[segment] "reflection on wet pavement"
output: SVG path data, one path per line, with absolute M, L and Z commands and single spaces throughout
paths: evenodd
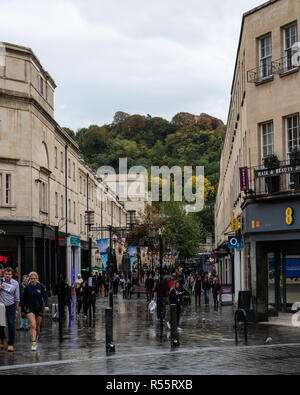
M 31 351 L 29 332 L 17 332 L 15 352 L 11 354 L 4 351 L 0 352 L 0 375 L 21 374 L 140 374 L 273 374 L 279 373 L 292 374 L 300 373 L 300 352 L 299 329 L 293 328 L 259 325 L 250 325 L 248 333 L 248 346 L 243 344 L 243 328 L 240 329 L 240 342 L 236 346 L 233 325 L 233 306 L 225 306 L 215 309 L 212 305 L 208 308 L 191 305 L 185 308 L 182 323 L 183 333 L 180 334 L 180 347 L 172 351 L 169 336 L 169 332 L 165 326 L 163 339 L 160 335 L 160 323 L 155 316 L 148 313 L 146 301 L 142 299 L 123 300 L 119 295 L 114 302 L 114 340 L 116 347 L 116 354 L 107 357 L 105 351 L 105 310 L 108 300 L 100 297 L 97 302 L 97 315 L 92 329 L 88 329 L 88 322 L 82 318 L 64 321 L 64 341 L 59 343 L 58 322 L 53 322 L 49 316 L 45 318 L 38 351 L 35 353 Z M 265 341 L 269 336 L 274 340 L 266 347 Z

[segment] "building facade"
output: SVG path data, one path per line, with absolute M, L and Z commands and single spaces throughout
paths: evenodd
M 232 249 L 219 260 L 221 277 L 227 274 L 234 287 L 236 301 L 240 290 L 251 290 L 253 306 L 257 314 L 257 321 L 263 320 L 282 311 L 289 311 L 294 303 L 300 301 L 300 285 L 297 278 L 300 267 L 300 220 L 299 203 L 300 189 L 297 156 L 297 151 L 300 147 L 300 131 L 299 124 L 300 102 L 299 45 L 300 2 L 292 0 L 271 0 L 244 14 L 240 36 L 231 93 L 231 100 L 227 124 L 227 130 L 220 163 L 220 179 L 215 208 L 215 218 L 216 228 L 215 237 L 217 247 L 227 247 L 230 236 L 242 237 L 242 243 L 238 248 Z M 240 168 L 246 168 L 246 181 L 246 185 L 241 189 Z M 232 218 L 238 218 L 238 233 L 232 226 Z
M 86 210 L 95 210 L 95 225 L 104 226 L 126 226 L 126 210 L 117 197 L 81 159 L 78 145 L 69 136 L 57 123 L 54 118 L 54 99 L 55 83 L 49 74 L 43 67 L 31 49 L 4 43 L 1 48 L 0 57 L 0 140 L 1 144 L 0 165 L 0 256 L 0 267 L 12 266 L 20 276 L 33 270 L 38 272 L 42 281 L 49 286 L 56 282 L 58 275 L 62 274 L 67 280 L 72 281 L 81 269 L 88 266 L 88 234 L 84 219 Z M 93 248 L 92 265 L 98 264 L 100 260 L 97 250 Z M 55 231 L 58 227 L 58 247 L 56 243 Z M 107 235 L 93 234 L 94 239 Z

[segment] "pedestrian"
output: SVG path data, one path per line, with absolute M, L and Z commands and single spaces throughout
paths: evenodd
M 174 281 L 170 293 L 170 304 L 172 305 L 176 305 L 177 315 L 177 327 L 178 331 L 182 331 L 182 329 L 179 325 L 180 321 L 180 317 L 182 302 L 182 296 L 184 292 L 182 291 L 180 291 L 181 286 L 179 281 Z M 170 325 L 168 322 L 168 326 L 170 329 Z
M 82 293 L 83 311 L 84 316 L 85 320 L 87 318 L 90 302 L 90 293 L 87 285 L 85 281 L 82 284 Z
M 164 320 L 165 320 L 166 312 L 166 308 L 167 300 L 169 292 L 169 289 L 167 284 L 159 274 L 159 278 L 154 288 L 154 298 L 157 302 L 157 318 L 158 320 L 162 318 Z
M 77 318 L 79 318 L 79 316 L 83 303 L 83 298 L 84 294 L 83 287 L 83 282 L 82 282 L 79 288 L 76 289 L 77 306 Z
M 39 278 L 37 272 L 31 272 L 29 275 L 29 283 L 24 290 L 22 305 L 22 314 L 25 318 L 25 313 L 29 321 L 30 325 L 30 332 L 32 348 L 32 352 L 37 350 L 37 342 L 38 342 L 41 324 L 42 323 L 43 311 L 49 312 L 49 308 L 48 297 L 47 293 L 46 288 L 43 284 L 39 282 Z
M 191 296 L 193 294 L 193 290 L 194 278 L 192 273 L 190 273 L 190 274 L 187 281 L 188 281 L 188 291 Z
M 201 288 L 202 280 L 199 274 L 195 280 L 194 286 L 195 292 L 195 304 L 199 303 L 199 306 L 201 306 L 201 294 L 202 286 Z
M 218 296 L 220 292 L 221 286 L 220 287 L 219 277 L 217 276 L 215 276 L 213 280 L 212 287 L 212 291 L 214 302 L 214 306 L 217 307 L 218 307 Z
M 27 275 L 24 275 L 22 278 L 22 282 L 20 285 L 20 305 L 22 305 L 23 300 L 23 296 L 25 288 L 28 284 L 28 281 L 29 279 Z M 23 318 L 21 314 L 20 319 L 20 326 L 19 330 L 22 331 L 28 331 L 30 327 L 29 321 L 28 321 L 27 317 Z
M 7 352 L 14 352 L 15 330 L 15 317 L 19 316 L 20 292 L 19 283 L 13 279 L 13 268 L 7 267 L 4 271 L 4 278 L 1 278 L 0 285 L 0 302 L 5 306 L 5 310 L 8 328 L 8 345 Z M 0 349 L 5 349 L 5 327 L 0 325 Z
M 115 273 L 113 279 L 113 289 L 114 295 L 117 295 L 118 294 L 119 282 L 119 275 L 118 277 L 117 273 Z
M 72 291 L 68 281 L 67 279 L 64 283 L 64 294 L 63 292 L 64 297 L 62 301 L 62 318 L 65 319 L 65 308 L 67 305 L 68 309 L 69 317 L 72 318 L 71 309 L 72 295 Z
M 203 279 L 202 287 L 204 292 L 204 296 L 205 304 L 207 307 L 209 304 L 209 297 L 210 283 L 208 278 L 208 274 L 206 273 L 204 276 L 204 281 Z
M 126 285 L 126 295 L 127 299 L 131 299 L 132 293 L 132 287 L 133 289 L 132 281 L 128 278 Z
M 81 274 L 79 274 L 78 273 L 77 278 L 74 282 L 73 286 L 75 289 L 75 291 L 81 287 L 83 280 Z
M 151 274 L 146 276 L 148 277 L 147 278 L 145 282 L 146 294 L 147 302 L 149 302 L 153 299 L 153 295 L 154 281 Z
M 109 278 L 107 274 L 105 274 L 104 285 L 105 298 L 106 296 L 107 298 L 109 291 Z

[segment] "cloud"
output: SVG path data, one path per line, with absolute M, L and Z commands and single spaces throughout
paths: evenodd
M 0 40 L 30 47 L 58 85 L 55 98 L 55 118 L 61 125 L 76 129 L 96 123 L 111 123 L 114 113 L 118 110 L 164 117 L 170 119 L 180 110 L 194 113 L 207 112 L 226 121 L 230 95 L 230 90 L 241 23 L 242 13 L 260 4 L 261 0 L 245 0 L 241 2 L 234 0 L 211 0 L 207 2 L 203 0 L 152 0 L 147 2 L 138 0 L 38 0 L 12 0 L 1 3 L 0 24 Z

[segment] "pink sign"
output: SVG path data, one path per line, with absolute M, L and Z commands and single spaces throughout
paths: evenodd
M 232 293 L 232 286 L 221 286 L 221 293 L 224 295 L 231 295 Z

